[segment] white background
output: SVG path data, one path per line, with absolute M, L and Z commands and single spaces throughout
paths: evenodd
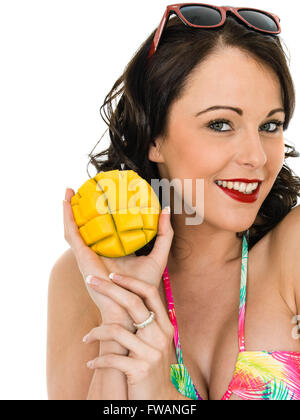
M 46 382 L 46 350 L 47 292 L 50 270 L 57 258 L 69 247 L 63 236 L 62 202 L 66 187 L 77 189 L 88 177 L 86 170 L 88 154 L 107 128 L 98 113 L 104 98 L 140 45 L 158 24 L 169 1 L 119 0 L 110 1 L 92 0 L 47 0 L 1 1 L 0 17 L 0 74 L 1 197 L 1 273 L 0 308 L 1 336 L 0 341 L 0 399 L 47 399 Z M 297 42 L 298 16 L 295 10 L 297 2 L 277 0 L 237 1 L 232 0 L 231 6 L 246 6 L 267 10 L 281 16 L 282 34 L 291 56 L 291 70 L 298 96 L 300 68 L 299 46 Z M 285 137 L 300 149 L 296 122 L 300 119 L 298 106 Z M 292 168 L 299 174 L 299 158 L 287 160 Z M 106 135 L 96 150 L 101 150 L 108 145 Z M 95 175 L 94 168 L 90 166 L 90 174 Z M 214 4 L 223 5 L 221 1 L 215 0 Z

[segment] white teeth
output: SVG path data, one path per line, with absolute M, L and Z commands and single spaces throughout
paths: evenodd
M 246 188 L 246 183 L 241 183 L 240 186 L 239 191 L 241 192 L 245 192 Z
M 228 189 L 232 189 L 233 187 L 233 182 L 229 181 L 227 187 Z
M 244 191 L 249 192 L 251 192 L 253 190 L 253 186 L 252 188 L 253 184 L 249 184 L 246 186 L 246 190 Z
M 257 189 L 258 183 L 259 182 L 252 183 L 236 182 L 238 181 L 233 182 L 229 181 L 225 181 L 217 180 L 216 183 L 224 188 L 233 189 L 237 190 L 245 194 L 250 194 L 255 190 Z

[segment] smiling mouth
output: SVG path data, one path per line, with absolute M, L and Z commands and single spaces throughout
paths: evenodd
M 223 189 L 223 188 L 237 193 L 248 195 L 255 193 L 259 188 L 263 181 L 245 182 L 233 181 L 229 181 L 215 180 L 214 183 Z
M 240 183 L 234 184 L 232 181 L 228 186 L 232 188 L 227 188 L 227 182 L 218 180 L 213 182 L 227 195 L 233 199 L 240 202 L 245 203 L 251 203 L 255 202 L 258 198 L 260 188 L 262 181 L 256 183 Z M 245 191 L 245 186 L 250 190 Z M 249 188 L 247 184 L 248 184 L 252 184 Z M 234 189 L 238 187 L 242 190 Z M 242 185 L 242 184 L 246 184 L 247 185 Z

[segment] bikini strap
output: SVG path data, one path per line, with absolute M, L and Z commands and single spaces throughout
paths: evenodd
M 247 230 L 248 235 L 244 235 L 242 243 L 242 258 L 241 271 L 240 292 L 239 309 L 238 330 L 238 334 L 239 352 L 245 351 L 245 338 L 244 334 L 246 293 L 247 273 L 248 251 L 248 242 L 247 242 L 249 235 Z M 175 310 L 173 297 L 171 289 L 169 275 L 168 270 L 166 265 L 162 278 L 163 277 L 169 314 L 170 319 L 174 328 L 174 340 L 176 351 L 178 363 L 183 363 L 181 348 Z
M 238 332 L 239 352 L 245 351 L 245 337 L 244 333 L 245 327 L 245 313 L 246 295 L 247 273 L 248 251 L 248 245 L 249 231 L 247 231 L 247 235 L 243 235 L 242 248 L 242 256 L 241 273 L 240 292 L 239 309 Z
M 166 265 L 163 275 L 164 284 L 166 293 L 166 297 L 168 305 L 169 316 L 172 324 L 174 328 L 174 340 L 177 357 L 177 360 L 179 364 L 183 364 L 183 362 L 180 342 L 175 310 L 173 297 L 171 289 L 169 275 L 168 270 Z

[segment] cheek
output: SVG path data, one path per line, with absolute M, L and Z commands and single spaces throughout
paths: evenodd
M 268 172 L 268 175 L 275 180 L 283 165 L 284 164 L 285 152 L 284 140 L 282 140 L 282 141 L 268 145 L 268 147 L 266 150 L 267 160 L 266 164 Z
M 214 142 L 213 139 L 198 138 L 191 136 L 188 138 L 183 139 L 178 143 L 177 141 L 173 143 L 173 147 L 167 153 L 168 159 L 167 163 L 171 177 L 187 178 L 201 178 L 212 177 L 232 158 L 232 148 L 223 147 L 221 152 L 221 146 L 220 142 Z

